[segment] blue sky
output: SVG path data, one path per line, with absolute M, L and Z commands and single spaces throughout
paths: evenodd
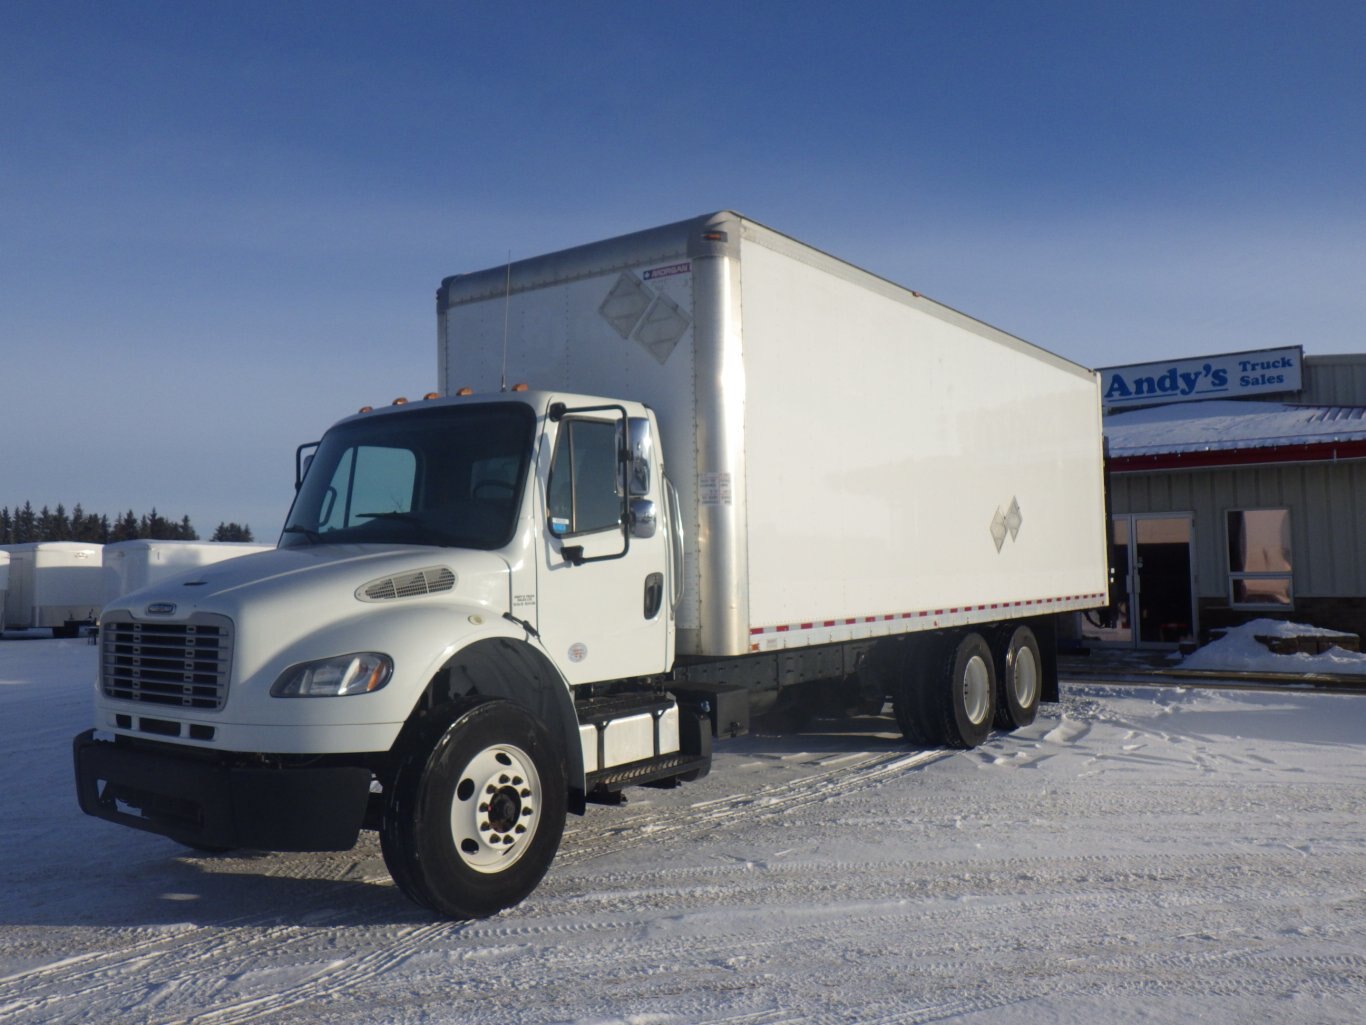
M 435 290 L 442 277 L 719 209 L 732 209 L 1089 366 L 1297 344 L 1312 354 L 1366 350 L 1366 2 L 1235 3 L 806 3 L 148 3 L 3 0 L 0 24 L 0 502 L 189 515 L 204 537 L 221 521 L 244 522 L 273 542 L 291 497 L 293 449 L 358 407 L 435 387 Z

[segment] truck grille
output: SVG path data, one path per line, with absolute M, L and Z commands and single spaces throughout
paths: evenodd
M 232 623 L 227 618 L 215 616 L 196 616 L 187 623 L 144 622 L 127 619 L 102 620 L 100 629 L 102 648 L 101 681 L 103 692 L 108 698 L 202 710 L 220 710 L 226 702 L 232 649 Z

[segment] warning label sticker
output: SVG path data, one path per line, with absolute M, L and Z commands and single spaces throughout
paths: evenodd
M 704 473 L 699 476 L 699 489 L 700 503 L 705 506 L 731 505 L 733 500 L 732 491 L 732 475 L 728 473 Z

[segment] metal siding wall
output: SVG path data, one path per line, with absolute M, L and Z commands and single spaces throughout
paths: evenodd
M 1333 356 L 1307 356 L 1304 361 L 1301 394 L 1292 401 L 1314 405 L 1366 405 L 1366 355 L 1337 355 Z
M 1226 514 L 1231 509 L 1290 508 L 1296 595 L 1307 597 L 1366 596 L 1366 461 L 1154 474 L 1117 475 L 1111 478 L 1112 511 L 1116 513 L 1194 512 L 1196 588 L 1200 598 L 1226 597 L 1228 585 Z
M 1358 461 L 1319 468 L 1327 498 L 1319 507 L 1323 510 L 1322 523 L 1330 583 L 1319 592 L 1337 595 L 1366 595 L 1366 479 L 1366 463 Z

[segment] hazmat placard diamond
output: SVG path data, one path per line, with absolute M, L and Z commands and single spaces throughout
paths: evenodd
M 1022 516 L 1017 498 L 1012 498 L 1012 502 L 1005 516 L 1005 524 L 1009 531 L 1010 538 L 1015 541 L 1022 523 Z
M 1006 517 L 999 506 L 991 523 L 990 530 L 993 539 L 998 552 L 1001 550 L 1008 532 Z

